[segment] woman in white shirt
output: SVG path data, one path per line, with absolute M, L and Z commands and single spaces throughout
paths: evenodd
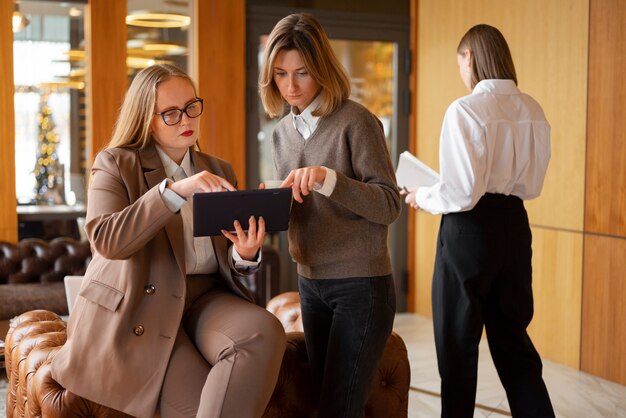
M 542 375 L 542 362 L 525 329 L 533 317 L 531 232 L 523 201 L 540 195 L 550 156 L 550 127 L 539 104 L 518 89 L 514 64 L 506 41 L 498 29 L 487 25 L 478 25 L 471 28 L 460 41 L 457 51 L 460 76 L 472 94 L 455 100 L 446 111 L 440 139 L 440 180 L 436 185 L 410 190 L 406 197 L 407 204 L 434 214 L 443 214 L 438 237 L 432 291 L 433 318 L 440 376 L 441 376 L 442 417 L 472 417 L 475 403 L 477 375 L 478 347 L 484 325 L 493 361 L 506 392 L 513 417 L 553 417 L 554 413 Z

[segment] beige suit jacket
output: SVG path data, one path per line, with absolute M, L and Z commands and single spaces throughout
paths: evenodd
M 100 153 L 94 162 L 89 190 L 86 229 L 94 255 L 89 265 L 78 297 L 68 323 L 68 340 L 55 357 L 52 364 L 53 377 L 71 392 L 88 399 L 138 417 L 153 417 L 155 411 L 164 376 L 183 313 L 186 293 L 186 280 L 182 217 L 168 209 L 160 196 L 158 185 L 166 176 L 164 168 L 153 144 L 142 150 L 109 149 Z M 223 283 L 236 294 L 251 301 L 251 296 L 237 278 L 242 275 L 231 268 L 227 255 L 228 239 L 215 236 L 212 240 Z M 191 150 L 196 171 L 207 170 L 226 179 L 234 185 L 236 181 L 233 169 L 227 162 Z

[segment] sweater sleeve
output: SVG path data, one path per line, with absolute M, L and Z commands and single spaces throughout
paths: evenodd
M 385 225 L 393 223 L 400 214 L 401 206 L 400 197 L 391 160 L 386 144 L 382 124 L 374 115 L 368 112 L 360 112 L 358 117 L 351 121 L 345 132 L 350 152 L 350 159 L 354 178 L 337 171 L 337 180 L 335 188 L 329 198 L 356 214 L 372 222 Z

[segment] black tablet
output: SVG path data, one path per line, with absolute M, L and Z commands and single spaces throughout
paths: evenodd
M 244 230 L 248 229 L 249 216 L 264 217 L 267 232 L 286 230 L 288 226 L 292 199 L 292 188 L 274 188 L 272 189 L 263 189 L 201 193 L 194 193 L 193 198 L 193 224 L 194 236 L 208 236 L 221 235 L 222 228 L 229 231 L 234 231 L 233 221 L 239 220 Z

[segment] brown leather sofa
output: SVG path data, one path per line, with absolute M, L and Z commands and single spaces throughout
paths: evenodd
M 51 311 L 61 315 L 68 315 L 68 309 L 63 280 L 66 275 L 79 276 L 83 275 L 92 257 L 90 246 L 87 241 L 80 241 L 67 237 L 60 237 L 48 241 L 32 238 L 22 240 L 17 243 L 0 241 L 0 339 L 7 333 L 9 320 L 18 315 L 31 310 L 42 309 Z M 245 284 L 254 295 L 259 305 L 264 306 L 270 297 L 279 292 L 277 279 L 280 273 L 280 262 L 278 252 L 266 244 L 263 248 L 263 265 L 257 274 L 246 279 Z
M 66 275 L 83 275 L 91 258 L 91 253 L 89 243 L 85 241 L 79 241 L 64 237 L 47 241 L 32 238 L 22 240 L 17 243 L 0 242 L 0 323 L 0 335 L 4 335 L 8 328 L 8 320 L 26 311 L 37 309 L 46 309 L 61 315 L 67 315 L 68 311 L 63 280 Z
M 52 379 L 50 371 L 51 359 L 66 340 L 66 323 L 51 311 L 38 310 L 24 313 L 13 320 L 7 335 L 5 351 L 7 374 L 10 382 L 7 397 L 7 417 L 74 417 L 113 418 L 128 416 L 72 394 Z M 310 383 L 310 374 L 300 319 L 299 297 L 295 291 L 275 296 L 268 304 L 267 309 L 276 315 L 283 324 L 287 333 L 288 341 L 277 385 L 263 418 L 302 418 L 311 416 L 315 409 Z M 398 418 L 407 416 L 410 370 L 405 344 L 397 334 L 393 333 L 389 339 L 366 405 L 366 418 Z

